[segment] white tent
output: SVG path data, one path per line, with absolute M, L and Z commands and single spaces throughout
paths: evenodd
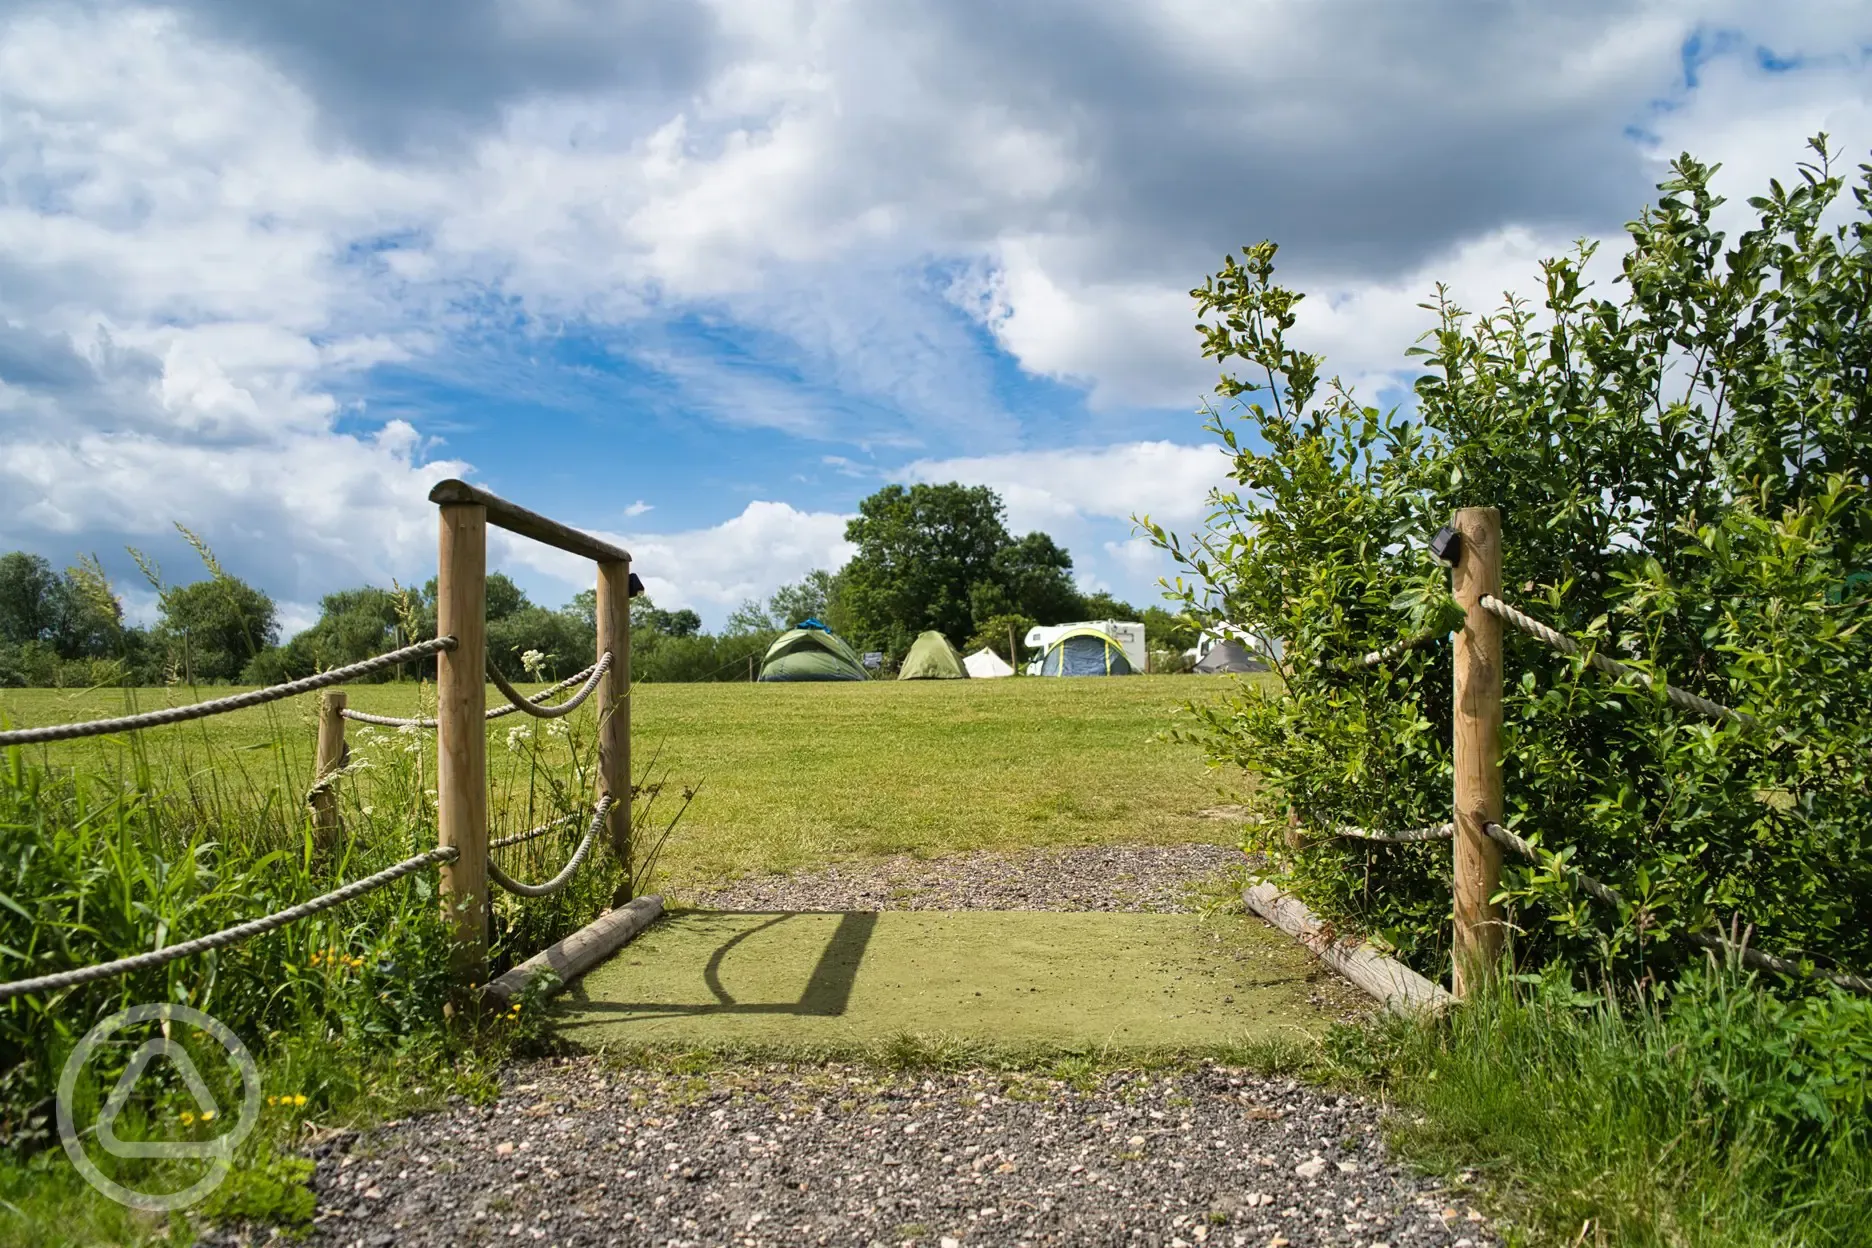
M 964 658 L 964 666 L 971 678 L 992 678 L 1012 676 L 1015 670 L 991 649 L 984 648 Z

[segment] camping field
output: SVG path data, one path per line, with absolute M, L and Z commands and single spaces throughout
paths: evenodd
M 1144 676 L 1109 680 L 1019 679 L 848 684 L 639 684 L 633 694 L 633 770 L 639 780 L 695 789 L 694 800 L 664 847 L 657 885 L 674 891 L 750 873 L 792 870 L 828 861 L 900 853 L 924 855 L 1015 846 L 1229 840 L 1233 829 L 1209 812 L 1230 801 L 1193 748 L 1160 739 L 1180 704 L 1222 692 L 1224 678 Z M 310 782 L 316 694 L 126 738 L 107 737 L 22 750 L 28 761 L 128 777 L 144 760 L 160 786 L 193 774 L 250 796 L 302 792 Z M 589 710 L 573 716 L 569 734 L 511 716 L 489 727 L 496 833 L 527 817 L 528 739 L 541 744 L 539 773 L 569 774 L 568 763 L 591 760 Z M 0 689 L 0 715 L 14 727 L 102 717 L 198 699 L 185 689 L 72 691 Z M 350 688 L 352 708 L 389 715 L 414 715 L 433 686 L 382 684 Z M 423 765 L 433 765 L 430 738 L 352 724 L 348 735 L 355 760 L 412 748 Z M 351 781 L 366 796 L 372 776 L 368 765 Z

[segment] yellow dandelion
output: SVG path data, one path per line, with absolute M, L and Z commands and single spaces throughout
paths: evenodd
M 303 1094 L 298 1094 L 293 1097 L 293 1101 L 296 1106 L 304 1106 L 307 1102 L 307 1097 Z
M 182 1123 L 186 1126 L 194 1124 L 196 1116 L 192 1111 L 183 1111 L 180 1116 Z
M 213 1120 L 216 1115 L 216 1111 L 212 1110 L 206 1110 L 200 1115 L 201 1119 L 204 1123 Z

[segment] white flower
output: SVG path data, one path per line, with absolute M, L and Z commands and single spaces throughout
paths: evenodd
M 506 748 L 510 751 L 517 751 L 523 747 L 527 739 L 528 733 L 526 728 L 520 726 L 510 727 L 507 733 Z
M 521 662 L 530 675 L 537 677 L 547 658 L 545 654 L 536 649 L 529 649 L 521 654 Z

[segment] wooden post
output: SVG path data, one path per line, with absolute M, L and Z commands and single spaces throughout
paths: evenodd
M 1012 675 L 1020 675 L 1020 667 L 1016 642 L 1016 630 L 1012 620 L 1008 624 L 1008 637 L 1010 649 L 1009 662 L 1010 666 L 1013 670 Z
M 1483 595 L 1501 595 L 1501 537 L 1499 512 L 1492 506 L 1458 509 L 1452 525 L 1460 535 L 1460 549 L 1452 573 L 1452 594 L 1467 613 L 1454 645 L 1454 709 L 1453 742 L 1454 781 L 1453 990 L 1458 998 L 1492 974 L 1502 954 L 1504 929 L 1501 908 L 1490 901 L 1501 883 L 1502 850 L 1483 830 L 1485 822 L 1501 822 L 1504 808 L 1501 752 L 1503 670 L 1501 621 L 1479 605 Z
M 488 928 L 485 623 L 486 507 L 475 504 L 442 504 L 440 511 L 437 618 L 438 636 L 455 635 L 457 647 L 437 655 L 437 814 L 440 846 L 456 846 L 460 857 L 441 868 L 441 897 L 445 918 L 455 930 L 455 973 L 464 987 L 474 987 L 485 979 Z
M 311 800 L 314 816 L 316 843 L 321 850 L 328 850 L 334 845 L 341 829 L 338 800 L 334 776 L 345 764 L 348 751 L 345 738 L 345 721 L 342 714 L 348 702 L 344 691 L 326 690 L 320 698 L 314 793 Z
M 598 562 L 596 590 L 596 653 L 611 652 L 613 662 L 597 688 L 599 791 L 615 799 L 607 817 L 607 839 L 626 876 L 613 898 L 614 908 L 632 899 L 632 814 L 630 740 L 630 566 L 628 560 Z

